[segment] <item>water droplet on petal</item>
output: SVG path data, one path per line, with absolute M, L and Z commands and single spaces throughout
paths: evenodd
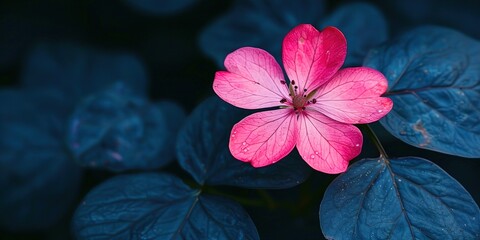
M 361 145 L 358 143 L 354 145 L 356 146 L 354 147 L 359 147 Z
M 313 154 L 311 154 L 310 158 L 314 159 L 315 157 L 315 155 Z
M 376 112 L 381 113 L 383 112 L 383 110 L 379 110 Z
M 320 153 L 317 151 L 315 151 L 315 154 L 318 155 Z
M 246 144 L 246 142 L 243 142 L 242 145 L 245 146 Z

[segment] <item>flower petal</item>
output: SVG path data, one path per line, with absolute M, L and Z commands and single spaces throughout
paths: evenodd
M 299 135 L 297 139 L 297 148 L 301 156 L 311 167 L 318 171 L 333 174 L 344 172 L 348 166 L 348 162 L 360 154 L 363 142 L 363 138 L 359 129 L 352 125 L 340 123 L 327 117 L 319 112 L 307 110 L 304 115 L 300 115 L 298 121 L 298 127 Z
M 252 109 L 272 107 L 281 105 L 280 100 L 288 97 L 288 90 L 285 84 L 283 84 L 284 78 L 281 68 L 272 55 L 262 49 L 250 47 L 243 47 L 229 54 L 225 60 L 225 66 L 228 71 L 220 71 L 216 73 L 213 85 L 214 90 L 220 98 L 235 106 L 248 109 Z
M 284 39 L 282 57 L 285 70 L 289 78 L 296 81 L 301 89 L 313 90 L 329 80 L 340 68 L 343 64 L 346 56 L 347 49 L 345 36 L 336 27 L 327 27 L 320 32 L 311 25 L 307 24 L 300 24 L 288 33 Z
M 296 115 L 292 111 L 292 109 L 280 109 L 255 113 L 243 119 L 233 127 L 230 138 L 229 147 L 231 152 L 234 157 L 242 161 L 251 163 L 255 167 L 260 167 L 272 164 L 280 160 L 291 152 L 295 145 L 297 137 L 297 131 L 296 127 L 297 121 Z
M 331 118 L 340 122 L 351 124 L 368 123 L 376 121 L 386 115 L 393 108 L 393 102 L 388 98 L 379 96 L 387 91 L 388 83 L 383 74 L 376 70 L 365 67 L 357 67 L 355 68 L 346 68 L 341 70 L 328 82 L 322 86 L 318 90 L 315 97 L 317 101 L 316 104 L 310 105 L 313 108 Z

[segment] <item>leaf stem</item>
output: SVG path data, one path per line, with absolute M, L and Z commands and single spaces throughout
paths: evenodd
M 385 150 L 382 145 L 377 136 L 372 129 L 369 124 L 362 124 L 361 127 L 366 132 L 370 139 L 374 144 L 378 150 L 380 154 L 380 158 L 388 159 L 388 155 L 387 155 Z

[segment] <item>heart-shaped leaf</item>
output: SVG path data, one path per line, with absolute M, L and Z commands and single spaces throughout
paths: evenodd
M 364 159 L 351 165 L 347 171 L 335 179 L 327 189 L 320 207 L 320 224 L 325 237 L 329 239 L 480 239 L 480 211 L 477 205 L 468 192 L 454 179 L 436 165 L 425 159 L 414 157 L 405 157 L 391 160 L 383 158 L 373 159 Z
M 244 1 L 236 1 L 231 9 L 203 31 L 199 39 L 200 45 L 203 51 L 216 62 L 218 66 L 223 66 L 226 55 L 241 47 L 250 46 L 264 49 L 274 56 L 278 62 L 281 62 L 282 40 L 291 29 L 300 24 L 307 23 L 314 25 L 320 30 L 327 26 L 333 25 L 341 30 L 347 38 L 348 44 L 348 51 L 345 65 L 360 65 L 368 50 L 386 40 L 387 34 L 385 19 L 378 9 L 372 5 L 364 3 L 349 4 L 342 6 L 328 15 L 324 14 L 325 2 L 320 0 L 288 0 L 284 1 L 266 0 L 246 0 Z
M 480 157 L 480 84 L 480 43 L 458 32 L 444 28 L 436 27 L 420 27 L 404 34 L 399 38 L 381 47 L 371 51 L 365 60 L 364 64 L 379 70 L 386 76 L 389 82 L 388 96 L 393 100 L 394 104 L 393 110 L 381 120 L 382 125 L 392 134 L 403 141 L 414 146 L 450 154 L 466 157 Z
M 201 194 L 200 190 L 192 189 L 175 176 L 166 174 L 147 173 L 134 175 L 120 175 L 108 180 L 95 188 L 85 197 L 76 211 L 72 223 L 73 231 L 78 239 L 206 239 L 259 239 L 257 232 L 251 219 L 239 204 L 228 199 Z
M 370 49 L 377 46 L 387 40 L 388 35 L 387 21 L 386 23 L 385 18 L 380 10 L 371 4 L 359 3 L 350 3 L 341 6 L 325 19 L 322 24 L 323 27 L 332 26 L 337 26 L 344 34 L 347 41 L 347 57 L 344 64 L 346 66 L 356 66 L 360 65 Z
M 250 164 L 239 161 L 232 156 L 229 150 L 228 145 L 230 133 L 233 125 L 239 121 L 249 113 L 248 111 L 233 107 L 216 97 L 211 97 L 199 105 L 188 118 L 183 128 L 179 134 L 177 144 L 177 155 L 180 165 L 191 174 L 198 183 L 212 185 L 229 185 L 252 188 L 286 188 L 294 186 L 304 181 L 309 175 L 311 171 L 310 167 L 300 158 L 296 152 L 290 154 L 284 159 L 270 166 L 261 168 L 254 168 Z
M 107 90 L 87 98 L 79 105 L 73 114 L 69 123 L 68 140 L 69 146 L 77 160 L 82 166 L 119 171 L 138 169 L 154 169 L 165 165 L 173 159 L 175 139 L 178 129 L 184 118 L 184 113 L 178 106 L 170 103 L 152 104 L 143 98 L 133 95 L 125 85 L 117 84 Z

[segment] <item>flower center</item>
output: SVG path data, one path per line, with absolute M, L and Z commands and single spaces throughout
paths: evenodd
M 308 101 L 305 95 L 298 94 L 293 97 L 293 105 L 295 109 L 303 109 Z
M 291 102 L 286 99 L 287 98 L 282 98 L 280 101 L 281 104 L 288 103 L 286 104 L 292 106 L 296 113 L 298 113 L 306 109 L 305 107 L 310 104 L 314 104 L 318 101 L 312 96 L 314 96 L 317 90 L 312 91 L 307 94 L 308 90 L 307 89 L 299 90 L 294 80 L 292 80 L 288 86 L 289 95 L 291 98 Z M 279 81 L 286 86 L 288 84 L 283 80 Z

